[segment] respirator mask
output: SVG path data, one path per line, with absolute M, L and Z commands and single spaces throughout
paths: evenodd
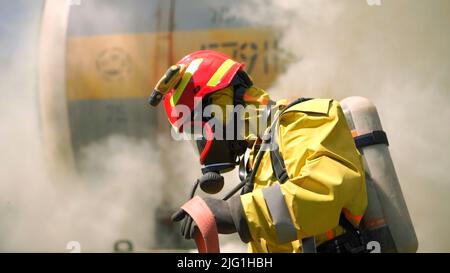
M 208 118 L 203 117 L 201 121 L 196 118 L 188 126 L 184 126 L 183 130 L 188 136 L 199 155 L 203 174 L 209 172 L 224 173 L 233 170 L 239 163 L 239 157 L 243 155 L 247 148 L 247 143 L 243 138 L 242 134 L 239 129 L 236 113 L 232 112 L 233 115 L 226 124 L 223 124 L 223 119 L 214 114 Z M 195 115 L 200 113 L 197 111 L 193 111 Z M 206 106 L 210 105 L 207 98 Z
M 244 122 L 242 113 L 236 106 L 244 106 L 245 103 L 243 98 L 246 91 L 253 84 L 248 76 L 245 72 L 240 70 L 236 74 L 231 81 L 229 86 L 204 97 L 191 113 L 188 124 L 184 124 L 182 130 L 184 134 L 188 136 L 200 157 L 201 169 L 203 176 L 198 179 L 195 183 L 206 193 L 213 194 L 220 192 L 223 187 L 223 178 L 221 174 L 234 170 L 238 165 L 242 165 L 243 161 L 243 156 L 248 148 L 248 144 L 244 137 Z
M 244 139 L 244 134 L 241 126 L 243 123 L 238 111 L 229 111 L 219 107 L 211 96 L 207 96 L 203 100 L 201 105 L 192 112 L 191 122 L 189 126 L 184 126 L 184 132 L 188 134 L 192 143 L 198 152 L 202 167 L 201 171 L 204 176 L 200 180 L 200 185 L 203 190 L 208 193 L 216 193 L 220 191 L 223 186 L 223 179 L 220 174 L 231 171 L 240 164 L 240 159 L 245 153 L 248 147 L 247 143 Z M 211 191 L 212 187 L 208 186 L 204 189 L 202 185 L 211 185 L 217 183 L 215 190 Z M 246 86 L 237 86 L 242 87 L 241 92 L 245 92 Z M 232 86 L 233 92 L 236 92 L 236 86 Z M 218 180 L 216 182 L 208 181 L 212 179 Z M 208 111 L 207 107 L 211 107 Z

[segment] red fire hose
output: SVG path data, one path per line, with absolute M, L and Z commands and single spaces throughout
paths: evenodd
M 195 235 L 195 240 L 199 253 L 220 253 L 220 249 L 218 233 L 213 213 L 202 198 L 196 196 L 180 207 L 191 216 L 199 228 L 200 232 Z

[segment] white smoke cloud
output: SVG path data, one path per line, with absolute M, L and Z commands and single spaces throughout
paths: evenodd
M 120 238 L 132 241 L 135 250 L 140 251 L 156 247 L 158 243 L 155 236 L 157 208 L 162 198 L 161 192 L 163 179 L 161 171 L 160 154 L 150 141 L 130 139 L 123 136 L 112 136 L 97 143 L 92 143 L 82 150 L 80 159 L 82 172 L 75 176 L 73 172 L 60 174 L 57 181 L 49 172 L 49 163 L 41 133 L 41 123 L 38 105 L 37 70 L 38 49 L 36 45 L 39 38 L 40 3 L 23 6 L 21 2 L 9 10 L 12 20 L 4 20 L 2 27 L 8 31 L 9 37 L 2 39 L 1 56 L 8 61 L 2 64 L 2 72 L 0 76 L 0 163 L 0 251 L 38 252 L 45 251 L 65 252 L 67 243 L 74 240 L 80 243 L 81 251 L 113 251 L 113 243 Z
M 136 249 L 141 250 L 154 247 L 155 210 L 161 199 L 158 192 L 161 185 L 162 178 L 158 171 L 158 155 L 148 142 L 133 142 L 123 137 L 113 136 L 104 141 L 88 146 L 84 149 L 82 163 L 89 168 L 78 177 L 65 176 L 66 181 L 53 181 L 45 176 L 46 164 L 28 164 L 22 167 L 22 172 L 18 169 L 24 159 L 11 160 L 11 171 L 8 176 L 2 175 L 2 182 L 1 200 L 10 204 L 2 210 L 8 225 L 8 232 L 2 233 L 5 241 L 2 245 L 2 250 L 13 251 L 65 251 L 66 243 L 70 241 L 79 241 L 83 251 L 112 251 L 114 242 L 119 239 L 127 239 L 132 241 Z M 43 157 L 32 153 L 31 161 L 42 161 Z M 99 162 L 98 158 L 108 158 L 103 162 Z M 22 153 L 23 158 L 23 151 L 17 148 L 16 152 Z
M 66 251 L 66 244 L 70 241 L 80 241 L 82 251 L 112 251 L 114 242 L 119 239 L 130 239 L 137 250 L 149 249 L 155 245 L 154 229 L 155 225 L 155 206 L 162 200 L 159 191 L 163 179 L 159 171 L 159 154 L 149 142 L 132 140 L 119 136 L 113 136 L 99 143 L 93 143 L 82 151 L 82 167 L 84 171 L 80 176 L 64 175 L 62 181 L 53 181 L 48 173 L 48 167 L 40 133 L 34 81 L 35 66 L 24 66 L 21 58 L 17 57 L 9 69 L 11 74 L 1 77 L 2 87 L 0 109 L 0 161 L 2 165 L 0 171 L 0 251 Z M 18 56 L 33 60 L 34 51 L 23 49 L 18 51 Z M 98 161 L 103 157 L 106 161 Z

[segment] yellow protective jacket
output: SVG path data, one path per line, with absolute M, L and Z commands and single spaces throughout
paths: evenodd
M 354 225 L 358 225 L 367 206 L 367 198 L 362 158 L 355 145 L 340 105 L 337 101 L 329 99 L 313 99 L 296 105 L 285 111 L 279 119 L 278 135 L 277 140 L 280 152 L 284 160 L 289 178 L 285 183 L 281 184 L 276 180 L 272 170 L 269 152 L 266 151 L 256 174 L 254 191 L 241 196 L 241 200 L 245 213 L 250 232 L 253 239 L 249 244 L 248 248 L 249 252 L 302 252 L 301 239 L 306 237 L 315 236 L 317 245 L 342 233 L 343 229 L 338 224 L 341 211 Z M 253 146 L 250 162 L 256 157 Z

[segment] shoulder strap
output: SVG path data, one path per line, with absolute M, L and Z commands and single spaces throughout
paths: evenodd
M 273 147 L 270 151 L 270 155 L 271 163 L 274 174 L 278 181 L 282 184 L 286 182 L 289 177 L 286 168 L 284 161 L 280 152 L 279 149 L 278 145 L 273 145 Z M 301 98 L 295 101 L 296 103 L 288 105 L 287 107 L 280 112 L 279 116 L 285 111 L 289 108 L 295 105 L 306 101 L 311 100 L 311 98 Z M 271 140 L 276 140 L 275 136 L 276 137 L 278 125 L 277 123 L 272 129 L 270 132 L 271 136 Z
M 382 144 L 389 146 L 389 144 L 387 136 L 385 132 L 381 130 L 377 130 L 370 133 L 362 135 L 355 136 L 354 139 L 357 148 L 361 148 L 373 145 Z
M 288 179 L 289 177 L 287 173 L 284 161 L 279 151 L 278 147 L 273 150 L 270 151 L 270 155 L 271 163 L 274 174 L 277 179 L 281 184 L 285 183 Z
M 271 150 L 273 150 L 276 145 L 271 145 L 277 140 L 274 138 L 279 117 L 288 109 L 292 106 L 310 99 L 308 98 L 301 98 L 292 102 L 283 109 L 277 114 L 269 127 L 267 132 L 264 134 L 261 146 L 259 150 L 256 155 L 256 159 L 254 161 L 253 168 L 249 174 L 248 179 L 241 183 L 242 185 L 247 184 L 249 189 L 252 189 L 253 187 L 255 177 L 258 170 L 264 154 L 268 147 L 272 146 Z M 275 160 L 278 165 L 285 169 L 284 162 L 278 149 L 275 147 L 278 155 L 274 161 L 271 160 L 272 164 Z M 243 191 L 242 194 L 247 193 L 247 191 Z M 277 167 L 277 173 L 279 168 Z

